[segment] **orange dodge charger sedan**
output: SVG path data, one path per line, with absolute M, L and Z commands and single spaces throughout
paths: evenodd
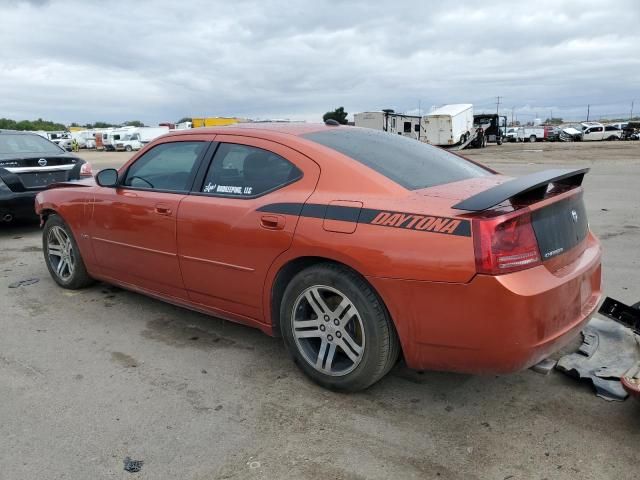
M 269 335 L 281 335 L 296 363 L 312 380 L 331 389 L 353 391 L 366 388 L 384 376 L 402 355 L 409 367 L 482 374 L 513 372 L 534 365 L 570 341 L 591 317 L 601 297 L 601 247 L 588 228 L 581 184 L 586 170 L 549 170 L 513 179 L 457 155 L 402 136 L 347 126 L 300 124 L 249 124 L 238 126 L 172 132 L 150 143 L 119 170 L 101 170 L 94 181 L 62 183 L 37 195 L 36 209 L 42 219 L 45 262 L 54 280 L 64 288 L 78 289 L 97 279 L 178 305 L 261 329 Z

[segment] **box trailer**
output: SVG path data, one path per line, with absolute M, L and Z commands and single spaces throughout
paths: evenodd
M 354 125 L 358 127 L 375 129 L 416 139 L 420 139 L 420 125 L 421 117 L 417 116 L 401 114 L 390 111 L 377 111 L 375 112 L 363 112 L 354 114 Z
M 201 117 L 199 118 L 192 118 L 192 128 L 213 127 L 232 125 L 237 123 L 240 121 L 234 117 Z
M 433 145 L 442 146 L 447 146 L 462 145 L 468 142 L 474 135 L 475 130 L 474 125 L 473 104 L 451 104 L 439 108 L 422 117 L 421 126 L 421 140 Z

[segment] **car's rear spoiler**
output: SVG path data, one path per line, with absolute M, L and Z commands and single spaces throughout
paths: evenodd
M 576 169 L 553 169 L 531 174 L 508 181 L 472 196 L 454 205 L 455 209 L 471 211 L 483 211 L 508 200 L 543 199 L 549 184 L 559 184 L 571 186 L 580 186 L 584 176 L 590 168 Z

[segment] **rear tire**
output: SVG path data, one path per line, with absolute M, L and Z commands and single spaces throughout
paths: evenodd
M 62 287 L 68 289 L 78 289 L 85 288 L 95 282 L 88 274 L 76 242 L 70 229 L 59 215 L 53 214 L 48 217 L 43 230 L 43 250 L 46 265 L 53 279 Z
M 531 143 L 535 143 L 537 139 L 536 135 L 531 135 L 529 138 L 529 142 Z
M 342 266 L 325 263 L 313 266 L 298 273 L 286 288 L 280 308 L 280 325 L 284 341 L 294 360 L 304 373 L 315 382 L 326 388 L 339 391 L 357 391 L 367 388 L 385 375 L 397 361 L 400 349 L 397 334 L 386 308 L 368 283 L 356 273 Z

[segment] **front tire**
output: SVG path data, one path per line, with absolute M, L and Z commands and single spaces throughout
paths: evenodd
M 352 271 L 342 266 L 327 263 L 313 266 L 302 271 L 295 276 L 286 288 L 280 310 L 281 330 L 287 348 L 302 371 L 315 382 L 326 388 L 341 391 L 357 391 L 367 388 L 385 375 L 396 363 L 399 353 L 399 344 L 396 331 L 388 313 L 378 296 L 364 279 Z
M 53 214 L 48 217 L 43 230 L 43 249 L 46 265 L 53 279 L 62 287 L 68 289 L 80 289 L 90 285 L 95 282 L 88 274 L 76 242 L 70 229 L 60 216 Z
M 537 139 L 536 135 L 531 135 L 529 138 L 529 142 L 531 143 L 535 143 Z

